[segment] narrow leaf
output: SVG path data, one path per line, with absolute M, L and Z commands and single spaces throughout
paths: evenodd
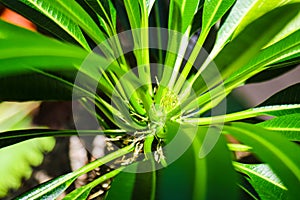
M 271 39 L 297 14 L 299 10 L 300 4 L 291 4 L 289 5 L 283 6 L 275 9 L 269 12 L 247 26 L 233 41 L 226 45 L 214 61 L 218 67 L 221 71 L 224 78 L 228 76 L 238 69 L 242 67 L 249 62 L 252 57 L 257 54 L 262 47 Z M 276 18 L 276 24 L 272 23 Z M 264 28 L 268 25 L 268 29 Z M 256 42 L 250 42 L 254 40 Z M 251 40 L 248 39 L 251 38 Z M 240 50 L 243 49 L 243 51 Z
M 87 199 L 89 195 L 91 190 L 98 185 L 103 182 L 111 178 L 112 178 L 118 174 L 125 167 L 121 167 L 117 169 L 107 173 L 98 178 L 90 183 L 79 188 L 78 188 L 67 195 L 62 199 L 66 200 L 81 199 Z
M 153 176 L 156 177 L 156 172 L 154 168 L 148 172 L 140 173 L 145 169 L 149 169 L 152 165 L 150 160 L 145 161 L 132 164 L 127 167 L 124 172 L 122 172 L 115 177 L 113 181 L 110 189 L 107 194 L 105 198 L 107 200 L 121 199 L 123 200 L 140 199 L 155 200 L 155 195 L 156 185 L 155 178 L 153 181 Z
M 300 160 L 298 155 L 300 154 L 300 148 L 295 143 L 289 142 L 286 138 L 282 136 L 271 132 L 262 128 L 252 125 L 244 123 L 233 123 L 229 126 L 225 126 L 223 130 L 232 135 L 237 139 L 245 144 L 250 146 L 254 149 L 251 150 L 263 161 L 267 163 L 276 174 L 282 181 L 284 185 L 288 188 L 287 195 L 289 199 L 298 199 L 299 195 L 300 179 Z
M 88 53 L 83 49 L 73 45 L 65 44 L 30 31 L 24 29 L 10 24 L 0 20 L 1 31 L 0 29 L 0 61 L 1 67 L 0 72 L 0 76 L 3 76 L 11 74 L 18 74 L 30 71 L 30 67 L 38 67 L 41 69 L 47 69 L 72 70 L 76 69 L 73 65 L 80 65 Z M 24 50 L 24 46 L 26 46 L 26 50 Z M 26 37 L 26 40 L 23 39 Z
M 234 165 L 236 169 L 236 170 L 247 175 L 248 176 L 247 178 L 258 194 L 259 196 L 262 200 L 266 199 L 286 199 L 286 193 L 287 189 L 286 188 L 279 179 L 269 166 L 265 164 L 243 164 L 235 162 L 234 161 Z
M 202 32 L 207 33 L 208 33 L 210 28 L 224 15 L 233 4 L 236 1 L 234 0 L 228 0 L 224 1 L 220 0 L 205 0 L 203 11 L 202 26 Z
M 67 136 L 78 135 L 78 131 L 76 130 L 61 130 L 41 129 L 27 129 L 23 130 L 17 130 L 5 132 L 0 133 L 0 148 L 1 148 L 31 139 L 35 138 L 44 137 L 54 136 L 56 137 L 63 136 Z M 83 135 L 89 136 L 90 135 L 99 135 L 103 134 L 116 135 L 120 135 L 125 134 L 125 131 L 121 130 L 102 130 L 104 131 L 96 130 L 80 130 L 80 134 Z
M 270 68 L 277 63 L 284 61 L 287 59 L 291 59 L 291 56 L 296 55 L 298 55 L 300 51 L 300 30 L 298 30 L 293 33 L 285 38 L 284 38 L 276 43 L 260 51 L 258 55 L 253 58 L 249 63 L 231 75 L 227 81 L 232 81 L 238 79 L 238 78 L 244 80 L 248 77 L 247 74 L 253 75 L 265 69 Z
M 78 44 L 78 43 L 82 45 L 84 48 L 88 50 L 89 48 L 81 32 L 81 31 L 78 26 L 67 18 L 56 18 L 53 16 L 56 19 L 51 20 L 50 21 L 48 16 L 42 12 L 42 9 L 38 9 L 38 7 L 32 6 L 29 5 L 34 5 L 29 2 L 30 1 L 8 0 L 1 0 L 2 3 L 9 8 L 17 12 L 31 21 L 35 24 L 49 32 L 51 34 L 65 41 Z M 22 3 L 25 2 L 26 4 Z M 78 30 L 79 29 L 79 31 L 75 31 Z
M 140 9 L 139 2 L 135 0 L 124 0 L 124 3 L 128 16 L 131 28 L 132 29 L 140 28 L 141 26 L 141 13 Z
M 194 199 L 233 199 L 237 199 L 237 193 L 236 182 L 237 178 L 232 166 L 230 153 L 227 147 L 227 143 L 223 135 L 219 135 L 219 131 L 213 128 L 199 128 L 197 135 L 192 145 L 194 149 L 195 155 L 195 165 L 196 163 L 194 194 Z M 208 153 L 204 158 L 200 155 L 204 153 Z M 222 171 L 219 170 L 219 166 L 222 166 Z
M 89 46 L 81 31 L 81 30 L 77 23 L 75 22 L 70 18 L 63 12 L 54 5 L 47 1 L 43 1 L 25 0 L 21 0 L 21 2 L 40 12 L 51 20 L 53 21 L 64 30 L 71 36 L 82 46 L 87 50 L 90 50 Z M 35 21 L 39 22 L 38 19 Z
M 65 191 L 72 182 L 78 177 L 98 167 L 124 155 L 132 151 L 134 146 L 130 145 L 125 147 L 107 155 L 92 162 L 82 167 L 75 171 L 58 177 L 39 185 L 18 197 L 15 199 L 20 199 L 24 200 L 31 199 L 56 199 L 61 193 Z
M 73 19 L 74 22 L 78 23 L 81 28 L 98 44 L 102 42 L 107 38 L 104 34 L 86 11 L 75 1 L 62 0 L 60 1 L 54 1 L 56 2 L 51 1 L 51 4 L 62 10 L 69 18 Z M 46 0 L 41 0 L 44 1 Z
M 267 120 L 258 124 L 257 125 L 257 126 L 262 127 L 266 129 L 271 130 L 275 132 L 277 132 L 284 136 L 290 140 L 295 141 L 300 141 L 300 113 L 296 113 L 298 114 L 283 115 L 285 116 L 278 117 L 273 119 Z
M 246 110 L 233 113 L 231 113 L 224 115 L 210 117 L 192 118 L 181 119 L 181 123 L 185 124 L 192 123 L 199 125 L 208 125 L 212 123 L 221 123 L 240 120 L 255 117 L 264 115 L 275 116 L 279 116 L 291 114 L 298 113 L 300 112 L 300 104 L 290 104 L 286 105 L 277 105 L 253 108 Z
M 198 9 L 199 4 L 200 0 L 175 0 L 175 2 L 180 6 L 179 10 L 180 8 L 181 15 L 178 15 L 182 18 L 180 20 L 182 25 L 181 26 L 181 30 L 177 30 L 183 33 L 185 33 L 187 29 L 188 29 L 190 25 L 191 27 L 191 23 Z M 168 19 L 171 20 L 173 19 Z M 178 22 L 179 18 L 177 21 Z M 172 12 L 171 10 L 170 12 Z

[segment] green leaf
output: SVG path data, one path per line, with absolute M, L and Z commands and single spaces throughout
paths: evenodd
M 71 36 L 83 47 L 87 50 L 90 50 L 89 46 L 85 38 L 82 33 L 80 28 L 77 23 L 72 20 L 72 18 L 70 18 L 63 12 L 50 2 L 46 0 L 46 1 L 25 0 L 21 0 L 21 2 L 27 5 L 43 14 L 43 15 L 48 17 L 48 18 L 54 22 L 59 26 Z M 55 35 L 55 30 L 51 30 L 52 31 Z M 39 22 L 38 19 L 35 21 Z
M 0 183 L 0 197 L 5 196 L 9 189 L 16 189 L 20 187 L 23 179 L 28 179 L 32 172 L 32 166 L 37 166 L 41 164 L 43 160 L 43 152 L 51 151 L 54 146 L 55 142 L 52 138 L 43 138 L 41 139 L 37 139 L 31 140 L 18 144 L 2 149 L 0 149 L 0 159 L 1 165 L 0 172 L 1 176 Z M 32 117 L 29 115 L 39 104 L 35 102 L 19 103 L 10 103 L 6 102 L 0 104 L 0 110 L 1 114 L 0 121 L 0 131 L 4 131 L 28 128 L 32 127 L 31 126 Z
M 279 117 L 273 119 L 267 120 L 263 122 L 256 124 L 257 126 L 270 130 L 278 132 L 290 140 L 295 141 L 300 141 L 300 113 L 296 113 L 298 114 L 292 114 Z
M 132 151 L 134 146 L 130 145 L 125 147 L 107 155 L 92 162 L 91 162 L 75 171 L 58 177 L 39 185 L 38 186 L 19 196 L 15 199 L 20 199 L 24 200 L 31 199 L 56 199 L 61 193 L 65 191 L 72 182 L 78 177 L 98 167 L 124 155 Z
M 260 200 L 259 196 L 253 187 L 246 178 L 248 177 L 241 175 L 243 174 L 238 174 L 239 178 L 238 187 L 239 185 L 240 191 L 240 195 L 241 199 L 247 199 L 256 200 Z
M 181 118 L 180 123 L 184 124 L 188 124 L 190 123 L 200 125 L 209 125 L 213 123 L 221 123 L 235 121 L 250 118 L 256 117 L 264 115 L 273 116 L 279 116 L 291 114 L 300 112 L 300 104 L 288 104 L 286 105 L 275 105 L 262 107 L 252 108 L 245 110 L 224 115 L 210 117 L 192 118 L 188 118 L 182 119 Z
M 22 200 L 35 199 L 41 198 L 39 199 L 55 199 L 69 187 L 72 183 L 78 176 L 74 176 L 74 173 L 69 173 L 61 176 L 44 183 L 35 188 L 35 189 L 36 190 L 27 192 L 22 195 L 14 199 L 18 200 Z
M 195 153 L 195 163 L 196 167 L 195 176 L 194 195 L 194 199 L 237 199 L 237 189 L 236 185 L 237 177 L 233 169 L 230 152 L 227 147 L 227 143 L 225 138 L 217 129 L 211 128 L 199 128 L 195 139 L 192 145 Z M 222 170 L 219 170 L 219 166 L 222 166 Z
M 124 3 L 129 20 L 131 28 L 132 29 L 141 28 L 141 13 L 139 3 L 139 1 L 135 0 L 124 0 Z
M 106 33 L 111 35 L 110 30 L 109 30 L 105 27 L 108 25 L 112 31 L 113 30 L 116 31 L 116 21 L 117 23 L 116 15 L 117 13 L 115 8 L 111 0 L 105 1 L 95 0 L 97 1 L 91 0 L 86 0 L 86 3 L 99 15 L 98 17 L 103 28 L 108 32 Z
M 190 125 L 181 125 L 174 123 L 167 124 L 167 130 L 169 134 L 181 134 L 181 139 L 175 143 L 173 148 L 166 146 L 166 158 L 167 160 L 179 151 L 180 152 L 185 145 L 192 142 L 192 145 L 184 152 L 182 156 L 166 167 L 158 171 L 157 196 L 158 199 L 224 199 L 237 199 L 237 189 L 236 184 L 237 178 L 233 168 L 230 153 L 227 147 L 225 138 L 221 136 L 217 129 L 213 128 L 201 127 L 198 128 Z M 221 165 L 223 170 L 218 170 Z M 180 128 L 181 132 L 178 132 L 178 128 Z M 195 137 L 195 131 L 197 132 Z M 172 140 L 173 143 L 176 140 Z
M 184 67 L 182 74 L 185 79 L 188 75 L 192 68 L 194 63 L 199 55 L 203 45 L 207 37 L 212 26 L 227 12 L 235 1 L 236 0 L 229 0 L 225 1 L 217 0 L 206 0 L 204 3 L 203 8 L 204 6 L 203 11 L 202 24 L 201 33 L 195 45 L 189 58 L 189 60 Z M 175 91 L 179 91 L 179 90 L 182 86 L 184 82 L 185 81 L 179 79 L 176 84 L 175 87 Z M 198 72 L 195 76 L 192 82 L 192 83 L 196 81 L 196 80 L 200 75 L 203 70 L 206 66 L 202 65 Z M 197 66 L 195 67 L 199 67 L 201 66 Z
M 267 46 L 269 46 L 278 42 L 279 41 L 283 40 L 282 39 L 287 37 L 300 29 L 300 14 L 299 14 L 285 26 L 283 30 L 282 30 L 269 42 Z
M 251 9 L 243 19 L 241 22 L 239 22 L 238 26 L 234 33 L 233 38 L 237 36 L 241 31 L 254 21 L 266 13 L 281 6 L 288 5 L 286 4 L 299 3 L 300 1 L 298 0 L 274 0 L 271 2 L 268 1 L 270 0 L 258 0 L 253 5 Z
M 284 38 L 276 43 L 260 51 L 258 55 L 253 58 L 249 63 L 231 75 L 231 77 L 226 81 L 231 81 L 236 79 L 240 79 L 244 81 L 248 78 L 261 71 L 268 68 L 272 68 L 272 64 L 273 65 L 289 58 L 294 55 L 298 55 L 300 51 L 300 30 L 299 30 Z
M 210 57 L 213 58 L 221 51 L 223 47 L 242 31 L 247 26 L 260 17 L 271 10 L 288 3 L 295 2 L 298 1 L 280 0 L 275 0 L 271 1 L 263 0 L 237 0 L 236 2 L 218 33 L 216 43 L 211 53 L 210 52 Z
M 212 26 L 228 11 L 230 7 L 234 4 L 235 0 L 228 0 L 224 1 L 220 0 L 205 0 L 203 11 L 202 24 L 202 32 L 206 34 L 207 34 Z
M 88 54 L 85 50 L 76 46 L 62 43 L 33 32 L 27 30 L 10 24 L 0 20 L 0 26 L 2 27 L 0 31 L 0 62 L 1 66 L 0 73 L 0 77 L 6 76 L 11 74 L 18 74 L 30 71 L 30 68 L 34 67 L 38 67 L 39 69 L 56 70 L 76 70 L 75 65 L 79 66 Z M 26 45 L 26 51 L 24 48 Z
M 51 34 L 61 39 L 71 43 L 80 44 L 88 50 L 89 50 L 89 46 L 86 43 L 85 39 L 82 34 L 81 31 L 78 26 L 70 20 L 66 18 L 60 22 L 59 21 L 61 18 L 56 19 L 55 21 L 49 20 L 49 19 L 46 14 L 45 16 L 40 10 L 33 6 L 28 6 L 33 4 L 29 3 L 29 1 L 26 1 L 27 4 L 22 3 L 22 1 L 14 0 L 1 0 L 2 3 L 9 8 L 19 13 L 23 16 L 24 16 L 35 24 L 39 27 L 41 27 L 46 30 Z M 78 27 L 79 31 L 75 31 Z
M 118 174 L 121 170 L 125 168 L 126 167 L 121 167 L 117 169 L 107 173 L 98 178 L 90 183 L 79 188 L 78 188 L 67 195 L 63 198 L 64 200 L 83 199 L 87 199 L 89 194 L 92 189 L 101 183 L 111 178 L 112 178 Z
M 252 57 L 256 55 L 265 44 L 269 41 L 297 14 L 299 10 L 300 4 L 290 4 L 275 9 L 262 16 L 247 26 L 234 40 L 227 44 L 214 61 L 220 70 L 223 77 L 227 77 L 238 69 L 242 67 L 250 61 Z M 275 19 L 277 23 L 272 23 Z M 268 29 L 264 28 L 268 26 Z
M 156 172 L 154 168 L 149 172 L 140 173 L 140 170 L 147 169 L 152 166 L 153 166 L 150 160 L 146 161 L 135 163 L 127 167 L 128 172 L 124 171 L 117 175 L 113 180 L 111 187 L 106 196 L 105 199 L 108 200 L 122 199 L 123 200 L 140 199 L 155 200 L 156 181 L 155 180 Z
M 231 36 L 242 20 L 247 14 L 251 9 L 256 2 L 259 2 L 256 0 L 236 0 L 236 2 L 233 6 L 228 16 L 218 32 L 216 42 L 210 55 L 213 58 L 219 53 L 224 46 L 228 43 Z M 255 11 L 258 12 L 258 9 Z
M 120 199 L 120 198 L 126 200 L 132 199 L 131 196 L 134 190 L 135 183 L 136 173 L 124 172 L 122 172 L 119 174 L 113 179 L 110 190 L 107 193 L 105 197 L 105 200 L 109 200 Z M 130 167 L 131 171 L 132 170 L 137 168 L 137 164 L 132 164 Z M 147 182 L 146 183 L 148 186 Z
M 298 199 L 299 195 L 300 179 L 300 160 L 298 155 L 300 154 L 300 147 L 293 143 L 288 141 L 285 137 L 271 132 L 262 128 L 258 127 L 254 125 L 243 123 L 231 123 L 231 126 L 224 126 L 223 129 L 225 132 L 230 134 L 243 143 L 252 147 L 252 151 L 263 161 L 267 163 L 276 174 L 282 181 L 284 185 L 288 188 L 287 195 L 289 199 Z
M 286 192 L 287 190 L 280 180 L 268 165 L 264 164 L 243 164 L 235 162 L 234 163 L 235 169 L 240 172 L 248 176 L 246 178 L 251 184 L 254 188 L 262 200 L 275 199 L 286 199 Z
M 206 85 L 214 86 L 244 66 L 250 61 L 253 56 L 255 56 L 266 43 L 275 36 L 275 34 L 289 22 L 298 12 L 300 4 L 290 4 L 275 9 L 269 12 L 256 20 L 246 27 L 234 40 L 227 44 L 214 60 L 209 63 L 204 63 L 193 78 L 191 82 L 193 84 L 202 77 L 204 76 L 206 80 L 211 80 L 206 82 Z M 237 82 L 227 84 L 225 87 L 228 93 L 233 89 L 241 84 L 238 80 Z M 216 73 L 212 73 L 210 69 L 215 67 L 217 66 L 222 76 L 222 80 L 220 76 L 216 76 Z M 200 97 L 192 102 L 190 107 L 194 106 L 193 103 L 200 102 L 204 102 L 201 98 L 208 98 L 204 94 L 203 97 Z M 218 91 L 220 89 L 224 94 L 223 85 L 220 87 L 215 89 L 214 91 Z M 271 22 L 278 18 L 275 24 Z M 185 90 L 184 95 L 189 94 Z M 222 95 L 220 92 L 218 96 Z M 268 26 L 268 29 L 264 28 Z M 284 17 L 280 16 L 283 15 Z
M 82 28 L 97 44 L 99 44 L 107 38 L 90 16 L 76 1 L 71 1 L 65 0 L 57 1 L 53 2 L 53 1 L 46 0 L 47 1 L 57 8 L 57 9 L 61 9 L 61 11 L 65 13 L 65 14 Z M 44 0 L 39 0 L 42 2 L 46 1 Z
M 180 157 L 170 164 L 165 168 L 159 169 L 157 172 L 157 178 L 156 199 L 162 200 L 167 199 L 177 200 L 186 199 L 194 199 L 195 177 L 196 168 L 195 163 L 195 155 L 191 146 Z M 185 134 L 181 138 L 181 140 L 177 142 L 177 146 L 173 144 L 174 147 L 178 147 L 176 152 L 175 148 L 171 149 L 165 149 L 165 156 L 167 161 L 171 159 L 172 155 L 178 151 L 181 152 L 183 147 L 185 143 L 190 142 L 190 138 Z M 171 124 L 167 128 L 168 133 L 177 133 L 178 125 Z
M 181 21 L 181 29 L 179 30 L 181 33 L 185 33 L 187 29 L 188 29 L 192 28 L 190 27 L 193 19 L 198 9 L 200 0 L 174 0 L 174 4 L 175 2 L 180 6 L 179 9 L 182 15 L 179 15 L 181 18 L 174 21 L 178 23 L 179 20 Z M 173 19 L 168 19 L 171 20 Z M 170 12 L 172 12 L 171 10 Z
M 22 130 L 18 130 L 3 132 L 0 133 L 0 148 L 1 148 L 27 140 L 40 137 L 46 137 L 53 136 L 57 137 L 62 136 L 67 136 L 78 135 L 78 131 L 76 130 L 61 130 L 41 129 L 26 129 Z M 97 130 L 80 130 L 80 135 L 84 135 L 88 136 L 95 135 L 107 134 L 112 135 L 122 135 L 126 133 L 124 130 L 110 130 L 106 129 L 108 130 L 101 130 L 103 131 Z

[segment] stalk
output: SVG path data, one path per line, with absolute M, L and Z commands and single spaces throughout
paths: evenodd
M 73 172 L 74 174 L 74 176 L 80 176 L 100 166 L 125 155 L 133 151 L 134 149 L 135 144 L 134 143 L 130 145 L 116 151 L 107 155 L 92 162 Z

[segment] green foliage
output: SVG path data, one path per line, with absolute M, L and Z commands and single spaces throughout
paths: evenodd
M 234 163 L 236 170 L 247 175 L 247 179 L 259 194 L 260 199 L 285 199 L 287 198 L 286 193 L 286 188 L 279 179 L 270 168 L 268 165 L 264 164 L 248 164 Z
M 299 15 L 300 1 L 296 0 L 172 0 L 168 1 L 142 0 L 62 0 L 58 1 L 42 0 L 0 0 L 3 4 L 25 16 L 47 31 L 52 38 L 0 21 L 0 84 L 9 86 L 0 89 L 0 100 L 17 101 L 42 100 L 79 100 L 102 126 L 103 130 L 80 130 L 86 135 L 106 134 L 121 148 L 98 159 L 73 172 L 53 179 L 21 195 L 18 199 L 54 199 L 64 192 L 79 176 L 105 164 L 116 167 L 66 195 L 64 199 L 88 199 L 92 190 L 104 181 L 114 178 L 104 199 L 238 199 L 241 191 L 251 199 L 298 199 L 300 192 L 300 146 L 292 141 L 299 141 L 299 119 L 300 106 L 299 83 L 279 92 L 257 107 L 230 113 L 217 111 L 231 91 L 244 84 L 254 76 L 264 76 L 264 70 L 280 69 L 280 74 L 299 63 L 300 49 Z M 42 161 L 41 151 L 51 150 L 52 145 L 30 139 L 54 136 L 65 136 L 76 135 L 77 130 L 24 129 L 17 120 L 24 120 L 24 114 L 1 112 L 6 122 L 1 124 L 0 143 L 0 154 L 5 151 L 5 156 L 13 156 L 21 163 L 30 152 L 32 160 L 25 162 L 26 174 L 14 169 L 10 163 L 8 168 L 1 167 L 0 173 L 18 178 L 14 185 L 8 186 L 2 192 L 3 196 L 8 187 L 15 187 L 20 183 L 20 177 L 29 175 L 30 164 L 37 165 Z M 256 156 L 261 164 L 244 164 L 234 156 L 237 151 L 249 152 Z M 273 118 L 253 125 L 247 120 L 266 115 Z M 152 26 L 169 27 L 165 35 L 161 29 L 147 29 Z M 225 139 L 232 135 L 239 143 L 235 145 Z M 212 50 L 204 51 L 205 43 L 214 43 Z M 153 39 L 159 49 L 154 49 L 151 45 Z M 26 148 L 34 143 L 38 148 Z M 76 76 L 83 79 L 76 83 Z M 133 31 L 124 33 L 130 27 Z M 101 45 L 92 52 L 96 45 Z M 153 68 L 153 63 L 159 64 Z
M 31 166 L 38 166 L 43 161 L 43 152 L 51 151 L 55 143 L 53 138 L 35 138 L 37 139 L 30 140 L 17 144 L 4 148 L 1 145 L 0 150 L 0 156 L 1 166 L 0 171 L 1 175 L 0 186 L 0 197 L 6 196 L 8 189 L 15 189 L 19 188 L 22 182 L 22 179 L 28 179 L 32 172 Z M 19 103 L 0 103 L 0 110 L 3 114 L 0 120 L 0 128 L 1 132 L 9 130 L 31 128 L 31 116 L 29 115 L 38 105 L 38 103 L 32 102 L 17 104 Z M 3 133 L 0 133 L 1 138 Z

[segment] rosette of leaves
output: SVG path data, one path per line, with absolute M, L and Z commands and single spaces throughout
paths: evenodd
M 262 199 L 298 199 L 300 183 L 300 148 L 295 141 L 299 141 L 299 84 L 290 87 L 273 96 L 261 105 L 238 112 L 215 114 L 211 111 L 220 105 L 233 90 L 254 80 L 264 80 L 274 70 L 286 71 L 298 63 L 300 48 L 299 16 L 300 1 L 262 0 L 172 0 L 168 1 L 142 0 L 110 0 L 106 1 L 92 0 L 63 0 L 59 1 L 41 0 L 0 0 L 6 6 L 16 11 L 34 22 L 46 36 L 23 29 L 1 21 L 0 38 L 0 73 L 2 85 L 11 85 L 0 89 L 0 97 L 2 101 L 53 100 L 71 100 L 75 96 L 84 106 L 91 102 L 97 107 L 97 112 L 91 112 L 102 126 L 103 130 L 85 130 L 90 134 L 104 134 L 116 140 L 120 149 L 104 156 L 69 174 L 63 175 L 36 187 L 17 198 L 22 199 L 54 199 L 64 192 L 77 177 L 118 158 L 121 165 L 87 184 L 66 195 L 64 199 L 83 199 L 88 198 L 93 188 L 105 181 L 115 177 L 104 199 L 235 199 L 239 198 Z M 49 136 L 76 135 L 77 130 L 65 130 L 61 131 L 32 129 L 1 133 L 1 148 L 32 138 Z M 164 151 L 164 147 L 171 143 L 180 127 L 184 141 L 191 141 L 190 145 L 179 159 L 171 163 L 169 153 Z M 175 31 L 185 37 L 163 38 L 157 33 L 157 45 L 165 46 L 176 51 L 169 52 L 158 48 L 153 50 L 148 46 L 151 36 L 148 27 L 166 28 L 169 32 Z M 250 152 L 258 158 L 260 164 L 242 163 L 234 157 L 233 153 L 239 151 Z M 124 40 L 115 36 L 124 30 L 144 30 Z M 146 173 L 127 173 L 126 169 L 138 171 L 146 163 L 154 169 Z M 125 54 L 126 42 L 131 41 L 136 46 L 144 47 Z M 88 56 L 97 67 L 83 68 L 79 67 Z M 272 119 L 259 123 L 247 119 L 263 116 L 272 116 Z M 77 73 L 84 74 L 86 84 L 75 84 Z M 154 73 L 150 63 L 158 63 L 169 68 L 160 68 Z M 228 135 L 232 136 L 241 143 L 234 144 L 227 141 Z M 96 93 L 89 86 L 97 82 Z M 206 146 L 207 140 L 214 141 L 211 148 Z M 100 43 L 104 49 L 92 51 Z M 134 73 L 130 71 L 137 66 L 143 66 Z M 208 53 L 203 59 L 202 46 Z M 218 74 L 211 73 L 210 69 L 217 69 Z M 155 170 L 155 166 L 161 166 L 160 170 Z M 129 73 L 129 79 L 122 78 Z M 183 39 L 188 37 L 189 43 Z M 117 58 L 111 61 L 112 56 Z M 142 86 L 136 89 L 136 85 Z

